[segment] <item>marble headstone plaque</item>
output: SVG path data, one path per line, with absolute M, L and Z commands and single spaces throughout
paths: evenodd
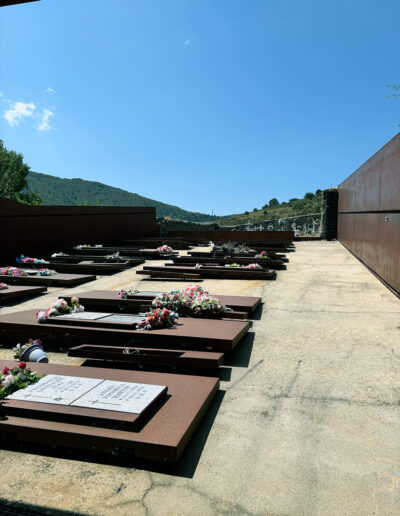
M 104 380 L 103 382 L 71 404 L 71 405 L 88 408 L 92 408 L 139 414 L 160 395 L 166 386 L 162 386 L 136 383 L 130 383 L 108 380 Z
M 107 380 L 49 374 L 37 382 L 8 396 L 6 399 L 13 400 L 54 404 L 66 406 L 72 406 L 137 414 L 141 414 L 149 405 L 165 391 L 166 386 Z
M 100 379 L 85 378 L 69 376 L 64 376 L 49 374 L 37 382 L 15 392 L 7 397 L 8 399 L 39 402 L 63 405 L 68 405 L 97 385 L 104 381 Z
M 131 323 L 136 323 L 144 319 L 146 317 L 142 317 L 133 315 L 110 315 L 103 318 L 102 317 L 102 321 L 107 322 L 111 322 L 126 323 L 130 324 Z
M 98 320 L 112 315 L 111 313 L 95 312 L 89 312 L 83 311 L 85 312 L 76 312 L 68 314 L 65 314 L 57 316 L 58 319 L 63 319 L 63 320 L 67 319 L 82 320 Z

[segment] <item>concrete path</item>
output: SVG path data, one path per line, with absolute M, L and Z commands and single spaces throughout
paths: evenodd
M 85 461 L 83 456 L 78 460 L 10 451 L 0 451 L 1 480 L 0 497 L 42 507 L 68 510 L 91 515 L 237 515 L 310 516 L 364 515 L 399 516 L 400 510 L 400 302 L 374 276 L 337 242 L 297 242 L 295 253 L 291 253 L 287 271 L 279 271 L 277 281 L 204 280 L 203 285 L 212 293 L 262 295 L 264 303 L 262 314 L 253 324 L 253 333 L 228 357 L 222 374 L 221 391 L 177 466 L 134 468 Z M 74 292 L 97 288 L 118 288 L 136 284 L 145 289 L 162 290 L 185 283 L 138 280 L 132 270 L 67 291 Z M 61 291 L 53 289 L 48 295 L 13 307 L 0 309 L 2 313 L 26 308 L 47 306 Z M 68 359 L 63 354 L 50 353 L 51 361 L 80 364 L 80 359 Z M 10 358 L 10 350 L 0 350 L 0 358 Z

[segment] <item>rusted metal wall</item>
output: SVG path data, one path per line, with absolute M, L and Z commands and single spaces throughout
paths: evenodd
M 338 225 L 338 239 L 343 244 L 391 287 L 400 293 L 400 133 L 399 133 L 339 186 Z
M 156 211 L 151 207 L 91 207 L 69 206 L 29 206 L 0 198 L 0 265 L 4 265 L 21 253 L 32 256 L 38 257 L 58 251 L 66 251 L 74 245 L 88 243 L 97 244 L 104 244 L 123 243 L 125 239 L 148 236 L 157 236 Z

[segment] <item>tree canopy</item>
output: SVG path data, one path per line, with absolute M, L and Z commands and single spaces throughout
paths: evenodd
M 36 193 L 31 190 L 27 190 L 28 185 L 27 176 L 30 171 L 29 167 L 23 160 L 23 155 L 12 150 L 8 150 L 5 146 L 3 141 L 0 139 L 0 197 L 4 197 L 27 204 L 34 204 L 36 205 L 41 203 L 41 199 Z

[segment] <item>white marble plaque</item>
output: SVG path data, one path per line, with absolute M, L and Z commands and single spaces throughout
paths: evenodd
M 137 414 L 142 413 L 160 394 L 164 390 L 165 386 L 87 378 L 49 374 L 35 383 L 10 395 L 6 399 L 63 405 L 114 411 Z
M 114 322 L 125 323 L 130 324 L 137 323 L 145 318 L 146 317 L 142 317 L 133 315 L 111 315 L 102 319 L 102 321 L 107 322 Z
M 104 380 L 103 382 L 71 404 L 71 405 L 89 408 L 93 408 L 138 414 L 142 413 L 150 403 L 154 401 L 166 387 L 162 386 L 136 383 L 130 383 L 108 380 Z
M 162 292 L 144 291 L 133 294 L 128 297 L 134 297 L 151 296 L 158 297 L 162 295 Z
M 78 398 L 87 393 L 91 389 L 104 381 L 100 379 L 97 379 L 57 375 L 49 374 L 37 382 L 15 392 L 7 397 L 8 399 L 48 403 L 62 405 L 69 405 Z
M 93 312 L 89 312 L 83 311 L 85 312 L 76 312 L 57 316 L 58 319 L 64 319 L 85 320 L 98 320 L 112 315 L 111 313 Z

